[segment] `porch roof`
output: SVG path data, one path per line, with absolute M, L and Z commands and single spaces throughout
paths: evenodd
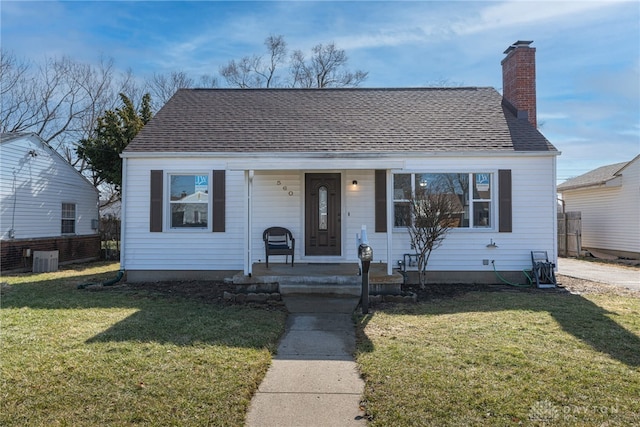
M 503 102 L 501 95 L 494 88 L 469 87 L 461 88 L 349 89 L 180 89 L 126 148 L 125 153 L 219 153 L 370 153 L 445 152 L 449 153 L 482 152 L 508 153 L 532 151 L 557 153 L 555 147 L 526 120 L 518 119 L 511 108 Z

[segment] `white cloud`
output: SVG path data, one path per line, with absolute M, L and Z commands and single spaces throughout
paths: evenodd
M 538 121 L 559 120 L 563 120 L 568 118 L 569 117 L 567 113 L 565 112 L 558 112 L 552 113 L 546 112 L 548 113 L 542 113 L 537 115 L 538 119 Z
M 418 3 L 399 3 L 395 11 L 384 9 L 385 15 L 372 17 L 379 20 L 372 25 L 363 26 L 357 21 L 347 34 L 340 35 L 336 41 L 342 47 L 348 50 L 399 46 L 407 44 L 424 43 L 435 43 L 484 33 L 496 37 L 497 32 L 512 28 L 545 31 L 545 26 L 560 21 L 564 24 L 585 25 L 588 19 L 600 19 L 603 9 L 612 9 L 621 4 L 630 2 L 564 1 L 522 1 L 490 2 L 456 1 L 445 3 L 427 1 Z M 563 27 L 556 27 L 549 29 L 555 32 Z
M 336 39 L 336 44 L 340 47 L 346 50 L 351 50 L 368 48 L 389 47 L 398 46 L 411 43 L 422 42 L 427 39 L 427 35 L 417 27 L 413 29 L 393 29 L 381 30 L 375 33 L 359 34 L 351 36 L 343 36 Z
M 546 22 L 561 20 L 566 20 L 568 17 L 612 6 L 615 2 L 577 1 L 512 1 L 493 4 L 481 10 L 478 17 L 467 18 L 452 27 L 456 35 L 466 35 L 494 31 L 507 27 L 524 26 L 531 24 L 539 25 Z

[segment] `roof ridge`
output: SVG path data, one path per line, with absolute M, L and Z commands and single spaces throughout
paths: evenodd
M 445 90 L 449 91 L 466 90 L 496 90 L 495 88 L 488 86 L 462 86 L 458 87 L 386 87 L 382 88 L 370 87 L 344 88 L 325 88 L 321 89 L 315 88 L 182 88 L 177 90 L 182 91 L 216 91 L 220 92 L 225 91 L 233 92 L 242 91 L 252 92 L 263 91 L 282 91 L 293 92 L 297 91 L 320 92 L 335 92 L 342 91 L 346 92 L 355 91 L 413 91 L 430 91 Z

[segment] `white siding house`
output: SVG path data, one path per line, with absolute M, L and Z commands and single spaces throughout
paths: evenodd
M 295 257 L 298 262 L 358 262 L 355 237 L 363 225 L 367 227 L 369 242 L 374 249 L 375 261 L 394 265 L 403 258 L 403 253 L 412 253 L 407 230 L 393 225 L 393 202 L 388 200 L 387 232 L 376 232 L 374 199 L 375 169 L 354 169 L 355 158 L 347 162 L 314 160 L 315 168 L 272 171 L 255 169 L 248 171 L 226 169 L 225 232 L 212 232 L 211 228 L 172 227 L 169 206 L 164 206 L 162 232 L 149 232 L 151 207 L 149 193 L 151 170 L 162 170 L 166 189 L 172 174 L 200 173 L 211 178 L 213 174 L 208 170 L 223 169 L 232 163 L 202 156 L 196 158 L 174 156 L 170 158 L 138 159 L 126 158 L 127 182 L 125 197 L 125 215 L 122 263 L 133 278 L 138 270 L 146 277 L 146 270 L 165 271 L 170 277 L 184 277 L 187 271 L 251 271 L 252 263 L 265 263 L 262 231 L 271 226 L 282 226 L 291 230 L 299 243 Z M 499 270 L 518 272 L 530 267 L 532 250 L 548 250 L 550 257 L 555 258 L 555 158 L 547 154 L 526 157 L 480 155 L 465 157 L 428 157 L 402 160 L 397 167 L 387 170 L 387 194 L 392 194 L 395 174 L 447 172 L 480 173 L 489 174 L 493 188 L 498 188 L 499 170 L 511 170 L 513 190 L 512 203 L 513 228 L 512 232 L 499 232 L 498 191 L 492 191 L 489 226 L 453 229 L 440 248 L 433 253 L 428 271 L 439 271 L 449 276 L 451 281 L 477 280 L 494 277 L 491 264 L 484 265 L 483 260 L 495 260 Z M 309 171 L 338 173 L 341 178 L 341 245 L 336 255 L 306 255 L 305 248 L 304 178 Z M 277 163 L 283 168 L 283 158 L 262 159 L 263 164 Z M 469 272 L 461 275 L 453 272 Z
M 42 250 L 60 250 L 60 262 L 78 259 L 99 257 L 99 239 L 97 227 L 98 213 L 98 193 L 91 183 L 36 134 L 1 134 L 0 139 L 0 236 L 2 243 L 2 260 L 4 269 L 23 265 L 26 260 L 22 260 L 23 249 Z M 73 239 L 84 242 L 79 246 L 74 244 Z
M 499 272 L 521 280 L 523 269 L 531 268 L 531 251 L 547 250 L 551 262 L 556 260 L 556 148 L 536 129 L 534 49 L 526 42 L 518 42 L 509 48 L 503 64 L 505 97 L 492 88 L 327 89 L 323 90 L 285 89 L 184 89 L 177 92 L 123 152 L 122 263 L 130 281 L 161 278 L 212 277 L 221 272 L 252 273 L 254 264 L 266 262 L 262 232 L 273 225 L 288 228 L 296 238 L 296 263 L 357 263 L 356 236 L 365 225 L 376 263 L 385 264 L 389 275 L 405 253 L 413 253 L 406 228 L 399 223 L 400 211 L 417 188 L 443 176 L 458 182 L 451 190 L 463 205 L 458 224 L 431 257 L 428 269 L 434 279 L 451 282 L 495 282 L 492 260 Z
M 558 186 L 558 190 L 564 202 L 566 211 L 574 211 L 581 212 L 582 224 L 582 244 L 583 248 L 623 257 L 640 259 L 640 154 L 630 161 L 601 167 L 566 181 Z

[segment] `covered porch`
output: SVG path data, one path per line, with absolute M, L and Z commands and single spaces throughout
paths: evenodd
M 295 158 L 283 153 L 276 162 L 269 158 L 249 159 L 226 164 L 229 170 L 244 173 L 244 201 L 242 222 L 246 225 L 243 240 L 243 276 L 250 277 L 273 276 L 272 272 L 264 272 L 265 252 L 263 233 L 273 227 L 282 227 L 290 231 L 295 239 L 295 259 L 298 267 L 309 265 L 314 272 L 317 265 L 331 265 L 346 264 L 347 273 L 343 274 L 341 269 L 335 273 L 327 273 L 322 269 L 319 276 L 311 274 L 315 279 L 324 276 L 348 276 L 357 277 L 357 237 L 365 227 L 368 231 L 368 241 L 374 249 L 376 263 L 380 261 L 388 268 L 383 276 L 393 276 L 393 265 L 387 265 L 387 260 L 392 259 L 392 233 L 386 232 L 392 228 L 393 203 L 384 203 L 389 199 L 377 193 L 392 194 L 391 169 L 403 169 L 404 161 L 385 159 L 363 155 L 346 155 L 342 158 L 314 153 L 305 158 L 296 153 Z M 295 272 L 296 276 L 303 277 L 307 275 Z

